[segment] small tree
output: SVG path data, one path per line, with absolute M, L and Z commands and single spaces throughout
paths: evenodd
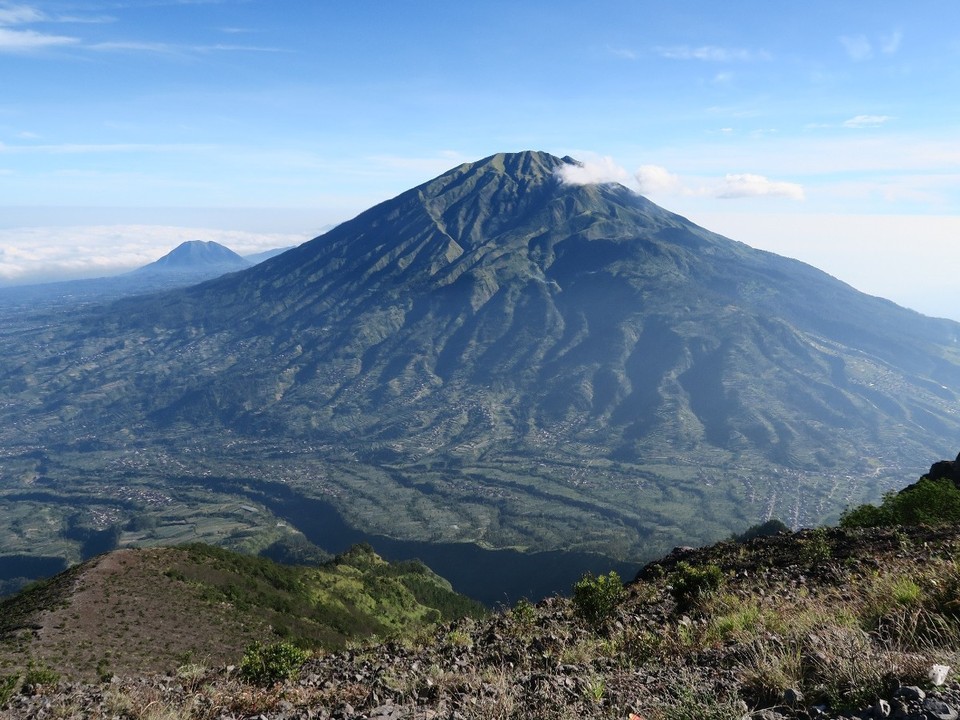
M 693 566 L 686 562 L 679 561 L 671 578 L 671 592 L 677 603 L 677 609 L 684 612 L 690 609 L 701 599 L 715 593 L 722 586 L 724 579 L 722 570 L 716 565 Z
M 758 537 L 767 537 L 776 535 L 782 532 L 789 532 L 790 528 L 779 519 L 773 518 L 761 524 L 756 524 L 748 528 L 743 533 L 731 535 L 731 538 L 734 542 L 743 543 Z
M 598 626 L 609 617 L 625 595 L 624 587 L 621 579 L 615 571 L 611 571 L 608 575 L 593 576 L 591 572 L 586 574 L 573 586 L 573 596 L 572 601 L 576 614 L 592 625 Z
M 258 685 L 267 686 L 295 677 L 299 672 L 303 664 L 309 656 L 309 652 L 298 647 L 288 642 L 282 641 L 266 646 L 257 641 L 248 647 L 241 661 L 239 670 L 241 676 L 247 681 Z

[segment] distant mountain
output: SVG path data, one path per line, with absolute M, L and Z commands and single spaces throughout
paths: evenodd
M 159 259 L 132 272 L 131 275 L 139 277 L 159 275 L 196 276 L 201 279 L 208 279 L 230 272 L 250 267 L 253 263 L 217 242 L 193 240 L 182 243 L 169 253 Z
M 130 272 L 108 277 L 45 283 L 23 286 L 0 288 L 0 306 L 44 306 L 82 302 L 105 302 L 128 296 L 172 289 L 214 278 L 225 273 L 252 267 L 256 261 L 246 259 L 221 244 L 211 241 L 186 241 L 160 259 Z M 268 252 L 278 253 L 282 250 Z
M 286 246 L 288 247 L 277 248 L 249 255 L 243 256 L 245 260 L 254 265 L 283 253 L 291 249 L 296 246 Z
M 915 458 L 947 455 L 960 433 L 960 324 L 926 317 L 863 293 L 808 265 L 749 247 L 699 227 L 617 184 L 571 185 L 558 174 L 575 160 L 526 151 L 465 164 L 370 210 L 303 245 L 249 269 L 162 296 L 126 299 L 101 312 L 12 333 L 0 379 L 0 442 L 23 453 L 7 469 L 55 486 L 94 487 L 94 478 L 169 488 L 198 487 L 193 502 L 211 502 L 218 492 L 279 491 L 336 509 L 352 527 L 401 539 L 525 549 L 585 549 L 626 558 L 651 557 L 677 544 L 702 543 L 775 515 L 792 525 L 815 523 L 916 475 Z M 305 512 L 296 521 L 304 532 L 324 532 Z

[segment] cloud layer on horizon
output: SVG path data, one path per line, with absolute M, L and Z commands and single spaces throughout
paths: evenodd
M 39 227 L 0 229 L 0 286 L 107 276 L 134 269 L 155 261 L 182 243 L 191 240 L 216 241 L 243 256 L 277 248 L 300 244 L 310 238 L 301 235 L 276 233 L 268 234 L 229 230 L 217 230 L 155 225 Z

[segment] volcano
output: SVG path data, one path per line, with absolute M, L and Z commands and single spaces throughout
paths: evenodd
M 298 493 L 331 503 L 353 528 L 405 540 L 476 543 L 491 548 L 596 550 L 620 557 L 652 556 L 679 543 L 706 542 L 773 515 L 797 526 L 833 518 L 845 505 L 868 500 L 912 477 L 929 457 L 953 456 L 960 426 L 956 410 L 960 383 L 959 324 L 927 317 L 863 293 L 804 263 L 762 251 L 710 232 L 615 183 L 585 185 L 565 183 L 563 170 L 576 160 L 523 151 L 462 165 L 258 266 L 179 291 L 118 302 L 58 326 L 26 332 L 10 352 L 2 378 L 4 440 L 11 446 L 38 448 L 66 475 L 93 451 L 114 464 L 134 447 L 185 463 L 185 454 L 223 478 L 279 478 Z
M 216 242 L 195 240 L 184 242 L 159 259 L 134 271 L 129 275 L 140 276 L 165 275 L 174 274 L 178 275 L 195 276 L 199 279 L 207 279 L 226 273 L 248 268 L 253 264 L 228 248 Z

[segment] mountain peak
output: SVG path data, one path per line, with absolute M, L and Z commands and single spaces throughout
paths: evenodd
M 166 255 L 154 262 L 133 271 L 138 274 L 175 273 L 201 273 L 208 274 L 214 270 L 218 274 L 250 267 L 252 263 L 228 248 L 214 241 L 191 240 L 182 243 Z
M 542 151 L 522 151 L 513 153 L 498 153 L 471 164 L 475 168 L 488 168 L 516 178 L 550 177 L 554 174 L 557 168 L 565 164 L 573 164 L 577 162 L 569 158 L 561 159 Z
M 460 199 L 484 189 L 476 198 L 483 201 L 498 201 L 509 200 L 521 195 L 528 195 L 539 187 L 558 185 L 555 171 L 566 162 L 545 152 L 533 151 L 515 153 L 499 153 L 472 163 L 465 163 L 416 188 L 421 198 L 433 200 L 444 199 L 443 207 L 455 204 Z
M 157 266 L 188 266 L 193 267 L 201 265 L 232 263 L 242 267 L 248 264 L 241 256 L 223 245 L 214 241 L 191 240 L 182 243 L 169 253 L 150 265 Z

